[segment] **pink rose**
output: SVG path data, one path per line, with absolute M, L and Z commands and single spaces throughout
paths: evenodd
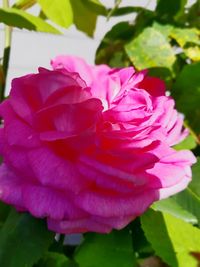
M 13 80 L 10 97 L 0 105 L 0 115 L 3 119 L 3 126 L 0 130 L 0 153 L 3 157 L 4 161 L 0 168 L 0 198 L 5 202 L 13 205 L 20 211 L 28 211 L 34 216 L 47 219 L 49 229 L 61 233 L 68 233 L 93 231 L 104 233 L 116 229 L 121 229 L 137 216 L 141 214 L 155 201 L 172 195 L 184 189 L 191 180 L 191 166 L 196 160 L 190 151 L 175 151 L 171 146 L 181 141 L 187 133 L 182 130 L 183 118 L 174 108 L 174 100 L 165 95 L 164 83 L 159 79 L 147 76 L 146 71 L 136 73 L 132 67 L 123 69 L 112 69 L 105 65 L 95 66 L 89 66 L 82 59 L 71 57 L 59 57 L 52 61 L 53 70 L 39 69 L 39 73 L 25 76 Z

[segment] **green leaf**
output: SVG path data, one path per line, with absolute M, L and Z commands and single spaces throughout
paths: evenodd
M 170 69 L 172 69 L 172 65 L 174 64 L 175 60 L 175 58 L 174 53 L 172 48 L 168 42 L 165 36 L 163 35 L 158 31 L 151 27 L 148 27 L 140 34 L 128 44 L 125 47 L 127 53 L 130 59 L 137 69 L 142 70 L 140 69 L 155 67 L 166 67 Z
M 191 7 L 187 9 L 187 14 L 185 15 L 186 17 L 185 19 L 189 25 L 193 27 L 198 27 L 196 28 L 200 29 L 200 18 L 199 14 L 200 10 L 200 1 L 198 0 L 191 6 Z
M 3 223 L 6 219 L 9 214 L 10 210 L 10 206 L 0 201 L 0 224 L 4 224 Z
M 140 217 L 139 217 L 132 221 L 130 225 L 132 234 L 133 246 L 134 251 L 137 253 L 137 257 L 141 258 L 145 258 L 154 254 L 154 251 L 150 244 L 146 238 L 143 230 L 141 226 L 141 222 Z
M 0 22 L 2 22 L 10 26 L 21 28 L 24 28 L 28 30 L 38 31 L 52 33 L 56 34 L 60 34 L 60 32 L 55 28 L 41 19 L 32 15 L 22 10 L 19 10 L 15 8 L 3 8 L 5 9 L 0 8 Z
M 133 25 L 131 25 L 127 22 L 121 22 L 113 26 L 113 27 L 104 37 L 101 43 L 96 52 L 96 58 L 95 62 L 98 64 L 106 63 L 111 66 L 116 67 L 116 65 L 112 66 L 113 60 L 113 58 L 116 59 L 116 54 L 117 54 L 117 58 L 119 58 L 119 54 L 118 53 L 120 53 L 120 60 L 119 67 L 126 66 L 126 62 L 128 61 L 128 65 L 129 65 L 129 61 L 127 56 L 125 52 L 124 51 L 124 43 L 125 43 L 132 37 L 134 29 Z M 116 62 L 115 60 L 114 65 Z
M 55 234 L 47 230 L 46 224 L 43 220 L 39 220 L 32 217 L 28 214 L 20 214 L 13 210 L 12 210 L 5 223 L 1 229 L 0 234 L 0 266 L 13 267 L 30 267 L 40 259 L 47 250 L 53 240 Z
M 189 187 L 194 193 L 195 194 L 200 198 L 200 157 L 197 157 L 197 162 L 192 168 L 192 180 L 190 184 L 189 183 Z
M 167 199 L 161 200 L 157 202 L 155 202 L 152 206 L 153 209 L 157 211 L 160 211 L 168 213 L 172 215 L 185 221 L 193 224 L 197 224 L 198 222 L 197 218 L 192 214 L 186 210 L 184 210 L 173 198 L 169 198 Z
M 178 44 L 182 47 L 184 47 L 186 43 L 191 43 L 198 44 L 199 46 L 200 42 L 199 35 L 199 31 L 195 28 L 173 28 L 170 33 L 170 36 L 177 41 Z
M 190 150 L 195 148 L 197 145 L 195 138 L 192 134 L 189 134 L 182 142 L 174 146 L 173 148 L 177 150 L 190 149 Z
M 186 48 L 184 48 L 184 51 L 187 57 L 189 57 L 192 61 L 196 62 L 200 61 L 200 46 L 199 46 L 195 45 L 197 46 L 193 46 Z
M 172 93 L 173 97 L 175 98 L 176 102 L 177 109 L 181 112 L 185 114 L 188 125 L 197 133 L 200 133 L 200 104 L 199 106 L 200 100 L 200 62 L 195 63 L 190 65 L 186 65 L 178 76 L 173 88 Z
M 35 267 L 66 267 L 70 266 L 70 260 L 63 254 L 58 253 L 54 252 L 47 252 L 41 260 L 37 263 Z
M 170 21 L 174 19 L 183 13 L 184 13 L 184 8 L 187 2 L 187 0 L 175 0 L 177 1 L 171 0 L 167 0 L 169 1 L 163 0 L 157 0 L 158 3 L 156 8 L 156 12 L 158 16 L 161 20 Z
M 171 215 L 166 213 L 157 212 L 150 210 L 144 214 L 141 219 L 143 229 L 147 238 L 152 245 L 157 255 L 161 257 L 169 266 L 174 267 L 180 267 L 184 266 L 197 267 L 197 261 L 191 253 L 197 252 L 196 253 L 200 252 L 200 230 L 192 225 L 181 220 Z
M 173 25 L 169 24 L 161 24 L 157 22 L 154 22 L 153 24 L 153 28 L 161 33 L 167 38 L 168 38 L 172 31 L 174 27 Z
M 200 197 L 198 197 L 188 186 L 188 188 L 181 192 L 177 194 L 173 197 L 179 204 L 180 205 L 186 210 L 193 214 L 198 220 L 198 224 L 200 227 Z
M 37 1 L 35 0 L 19 0 L 11 7 L 25 10 L 33 6 Z
M 136 266 L 134 254 L 132 246 L 132 239 L 131 234 L 127 228 L 120 231 L 114 231 L 109 234 L 101 234 L 89 233 L 85 235 L 85 239 L 76 252 L 75 259 L 81 267 L 118 267 L 132 267 Z
M 87 2 L 86 2 L 83 0 L 75 0 L 77 1 L 71 0 L 71 5 L 73 10 L 74 18 L 74 23 L 79 30 L 84 32 L 88 34 L 89 36 L 93 36 L 94 31 L 96 26 L 97 15 L 89 8 L 88 7 Z
M 50 0 L 52 1 L 46 0 L 37 0 L 46 16 L 51 20 L 57 24 L 63 27 L 69 27 L 73 22 L 73 13 L 72 8 L 70 2 L 70 0 L 58 0 L 60 1 L 54 0 Z
M 113 9 L 113 14 L 112 12 L 111 16 L 117 16 L 126 15 L 132 13 L 137 13 L 145 10 L 144 9 L 143 7 L 142 7 L 126 6 L 128 7 L 124 6 L 126 7 L 121 7 L 114 10 Z M 112 9 L 108 9 L 108 12 L 111 12 Z
M 107 16 L 108 11 L 106 9 L 101 3 L 99 0 L 84 0 L 85 7 L 86 5 L 88 9 L 89 9 L 94 13 L 98 15 Z
M 198 160 L 196 164 L 192 167 L 192 180 L 188 187 L 184 191 L 177 194 L 173 197 L 183 208 L 187 210 L 191 213 L 195 215 L 198 220 L 199 227 L 200 225 L 200 159 L 198 158 L 197 157 Z

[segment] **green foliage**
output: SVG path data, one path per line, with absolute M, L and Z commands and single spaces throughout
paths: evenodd
M 108 267 L 132 267 L 136 266 L 135 263 L 135 259 L 133 250 L 132 245 L 132 239 L 131 234 L 128 228 L 120 231 L 114 231 L 111 233 L 102 235 L 93 233 L 89 233 L 85 235 L 85 240 L 77 250 L 75 258 L 80 267 L 103 267 L 101 266 Z
M 200 62 L 199 62 L 188 65 L 185 65 L 183 69 L 179 75 L 178 75 L 175 83 L 173 89 L 172 93 L 175 99 L 176 99 L 176 103 L 178 110 L 184 113 L 186 117 L 188 125 L 197 133 L 200 133 L 200 122 L 199 124 L 200 116 L 200 104 L 199 106 L 200 100 Z
M 162 200 L 155 202 L 152 206 L 153 209 L 157 211 L 167 212 L 168 213 L 172 215 L 185 221 L 193 224 L 197 224 L 198 222 L 197 218 L 194 215 L 188 211 L 184 209 L 176 202 L 174 198 L 170 198 Z
M 50 0 L 52 1 L 46 0 L 37 0 L 37 1 L 40 5 L 45 15 L 54 22 L 61 26 L 66 27 L 70 26 L 73 22 L 73 13 L 72 8 L 70 2 L 70 0 L 59 0 L 59 5 L 57 0 Z
M 163 35 L 158 31 L 155 29 L 151 27 L 149 27 L 142 31 L 142 33 L 135 38 L 129 43 L 125 46 L 126 51 L 130 59 L 135 66 L 140 70 L 145 68 L 158 67 L 165 67 L 171 69 L 175 61 L 175 58 L 174 53 L 171 46 L 168 42 L 164 35 Z
M 111 66 L 116 67 L 121 67 L 119 66 L 130 64 L 130 60 L 128 60 L 127 56 L 124 56 L 124 43 L 128 40 L 129 40 L 133 33 L 134 27 L 130 26 L 128 22 L 120 22 L 112 28 L 112 30 L 106 34 L 99 47 L 96 54 L 96 63 L 99 64 L 104 63 L 102 62 L 107 63 Z M 116 64 L 116 58 L 119 58 L 119 53 L 120 55 L 120 60 L 118 60 L 118 64 Z M 127 63 L 124 62 L 127 61 Z
M 72 265 L 70 265 L 70 260 L 64 255 L 59 253 L 53 252 L 47 252 L 43 257 L 35 266 L 36 267 L 72 267 Z
M 182 267 L 184 266 L 197 267 L 197 261 L 192 253 L 200 253 L 200 230 L 197 228 L 167 213 L 163 213 L 150 210 L 141 216 L 142 226 L 144 231 L 147 238 L 152 245 L 154 249 L 156 254 L 162 258 L 170 267 Z
M 16 8 L 25 10 L 33 6 L 36 2 L 36 0 L 18 0 L 14 5 L 13 7 Z
M 10 26 L 21 28 L 21 29 L 24 28 L 29 30 L 47 32 L 57 34 L 61 33 L 60 32 L 52 26 L 41 19 L 30 14 L 22 10 L 19 10 L 15 8 L 0 8 L 0 22 L 2 22 Z
M 0 266 L 13 267 L 30 267 L 39 260 L 42 256 L 47 250 L 50 245 L 53 241 L 54 235 L 53 233 L 47 230 L 45 222 L 41 220 L 36 219 L 27 214 L 20 214 L 13 210 L 12 210 L 5 222 L 0 231 Z
M 70 0 L 73 11 L 74 17 L 74 23 L 79 30 L 83 31 L 89 35 L 90 36 L 92 36 L 96 26 L 96 22 L 97 16 L 88 6 L 87 2 L 86 2 L 82 0 L 78 0 L 74 1 L 75 0 Z
M 190 150 L 195 148 L 197 146 L 196 137 L 197 136 L 193 135 L 190 133 L 182 142 L 174 146 L 174 149 L 179 150 L 186 149 L 190 149 Z
M 198 220 L 198 224 L 200 227 L 200 171 L 199 173 L 200 167 L 200 161 L 198 157 L 198 162 L 196 163 L 192 169 L 193 173 L 193 175 L 192 180 L 187 189 L 186 189 L 173 197 L 183 208 L 187 210 L 194 215 L 195 215 Z
M 0 21 L 10 26 L 22 28 L 29 30 L 39 31 L 51 33 L 60 33 L 60 31 L 51 25 L 44 21 L 47 19 L 61 27 L 67 28 L 74 23 L 78 29 L 84 32 L 89 36 L 93 36 L 96 25 L 97 16 L 100 15 L 107 16 L 108 11 L 106 9 L 99 0 L 75 0 L 77 1 L 69 0 L 51 0 L 53 1 L 45 0 L 19 0 L 9 9 L 3 8 L 0 12 Z M 29 13 L 24 11 L 30 8 L 37 3 L 40 5 L 41 9 L 39 16 L 34 16 Z
M 167 0 L 169 1 L 163 0 L 157 0 L 158 3 L 157 4 L 156 10 L 155 10 L 157 15 L 159 16 L 161 20 L 166 21 L 172 21 L 177 19 L 177 17 L 184 13 L 184 8 L 187 2 L 187 0 L 175 0 L 177 1 L 171 0 Z

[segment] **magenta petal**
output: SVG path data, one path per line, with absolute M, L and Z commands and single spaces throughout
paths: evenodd
M 48 71 L 48 72 L 32 75 L 28 75 L 20 78 L 14 79 L 12 83 L 12 87 L 10 95 L 11 96 L 10 100 L 9 100 L 13 108 L 17 114 L 26 120 L 30 122 L 32 116 L 34 112 L 41 108 L 50 95 L 56 91 L 61 88 L 75 86 L 81 86 L 74 78 L 66 75 L 61 72 L 57 71 Z
M 92 218 L 93 220 L 106 225 L 110 226 L 112 228 L 120 230 L 121 229 L 125 227 L 129 223 L 133 220 L 134 220 L 136 216 L 125 216 L 117 217 L 119 216 L 107 218 L 98 216 L 92 216 Z
M 64 158 L 58 156 L 49 149 L 47 148 L 39 148 L 29 152 L 28 155 L 30 165 L 34 173 L 37 178 L 38 182 L 45 186 L 49 186 L 56 189 L 65 190 L 70 190 L 76 193 L 86 186 L 87 184 L 82 178 L 77 171 L 76 164 Z
M 5 137 L 4 134 L 4 129 L 0 128 L 0 154 L 4 153 L 3 152 L 4 144 L 5 140 L 4 142 Z
M 41 218 L 48 217 L 52 217 L 50 218 L 60 220 L 64 218 L 65 211 L 68 207 L 68 203 L 66 199 L 60 194 L 54 190 L 50 190 L 52 189 L 34 185 L 28 185 L 23 187 L 23 200 L 25 204 L 27 210 L 34 216 Z
M 23 147 L 27 147 L 31 148 L 32 147 L 36 147 L 40 145 L 40 142 L 38 136 L 29 125 L 28 125 L 22 121 L 16 119 L 11 122 L 5 127 L 5 135 L 7 136 L 7 140 L 9 145 L 17 145 Z
M 101 102 L 97 99 L 90 99 L 81 103 L 73 104 L 64 104 L 47 108 L 41 110 L 35 115 L 34 119 L 34 123 L 37 131 L 42 132 L 47 132 L 52 131 L 61 132 L 66 134 L 66 136 L 72 136 L 80 134 L 82 132 L 94 127 L 101 116 L 102 106 Z
M 15 206 L 23 207 L 24 205 L 22 198 L 22 189 L 23 183 L 20 178 L 21 177 L 17 177 L 15 173 L 10 170 L 5 164 L 2 164 L 0 167 L 0 199 L 5 202 L 5 203 L 14 205 Z
M 182 129 L 183 125 L 183 117 L 175 108 L 175 101 L 166 95 L 164 82 L 156 78 L 147 76 L 147 69 L 137 73 L 132 67 L 124 68 L 111 68 L 107 65 L 91 66 L 81 59 L 70 56 L 61 56 L 52 61 L 53 70 L 39 68 L 39 73 L 29 75 L 13 80 L 11 92 L 9 98 L 0 104 L 0 115 L 2 122 L 0 129 L 0 155 L 4 162 L 0 167 L 0 199 L 16 207 L 18 211 L 29 211 L 34 217 L 47 218 L 49 229 L 61 233 L 81 233 L 91 231 L 102 233 L 107 233 L 114 229 L 120 229 L 124 227 L 136 217 L 141 215 L 155 201 L 172 195 L 184 189 L 191 180 L 191 165 L 196 162 L 194 155 L 187 150 L 176 151 L 170 147 L 181 141 L 187 134 L 187 130 Z
M 57 221 L 50 219 L 48 219 L 48 228 L 53 231 L 65 234 L 78 233 L 84 233 L 89 231 L 92 232 L 105 233 L 109 233 L 112 229 L 111 227 L 105 224 L 99 223 L 95 221 L 91 220 L 93 219 L 89 217 L 88 218 L 76 220 L 69 220 Z
M 80 193 L 76 200 L 75 200 L 77 205 L 84 210 L 94 215 L 105 217 L 124 216 L 131 215 L 136 216 L 142 213 L 155 201 L 159 199 L 159 194 L 155 190 L 144 188 L 144 191 L 137 194 L 126 196 L 127 195 L 121 196 L 114 196 L 106 194 L 99 194 L 96 192 L 91 191 Z
M 75 72 L 80 73 L 84 81 L 86 81 L 87 85 L 91 86 L 90 85 L 92 82 L 93 74 L 91 69 L 89 65 L 87 65 L 85 61 L 82 59 L 78 57 L 70 56 L 58 56 L 53 60 L 51 60 L 51 64 L 54 70 L 55 69 L 60 69 L 65 68 L 67 71 L 71 72 Z

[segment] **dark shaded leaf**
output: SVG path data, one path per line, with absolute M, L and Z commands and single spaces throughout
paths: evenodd
M 200 70 L 200 62 L 189 65 L 186 65 L 178 76 L 173 88 L 172 93 L 173 97 L 175 98 L 176 102 L 177 109 L 181 112 L 185 114 L 188 125 L 197 133 L 200 133 L 200 122 L 199 124 L 200 118 L 200 74 L 199 76 Z
M 124 50 L 124 44 L 133 36 L 134 30 L 134 26 L 129 24 L 128 22 L 121 22 L 117 24 L 104 36 L 104 37 L 100 45 L 97 50 L 96 55 L 96 62 L 97 64 L 106 63 L 109 65 L 116 67 L 116 66 L 120 67 L 125 66 L 130 64 L 130 62 Z M 115 66 L 116 62 L 117 60 L 117 66 L 116 64 Z
M 171 21 L 175 18 L 183 14 L 184 12 L 184 8 L 187 2 L 187 0 L 175 0 L 177 1 L 171 0 L 167 0 L 169 1 L 163 0 L 157 0 L 158 3 L 156 8 L 156 12 L 158 16 L 161 19 L 167 21 Z
M 20 214 L 13 210 L 12 210 L 7 219 L 0 232 L 0 266 L 11 267 L 30 267 L 40 259 L 47 250 L 50 245 L 53 241 L 55 234 L 47 230 L 46 224 L 43 220 L 39 220 L 32 217 L 28 214 Z
M 52 252 L 47 252 L 44 256 L 35 266 L 36 267 L 68 267 L 72 266 L 69 259 L 63 254 Z

